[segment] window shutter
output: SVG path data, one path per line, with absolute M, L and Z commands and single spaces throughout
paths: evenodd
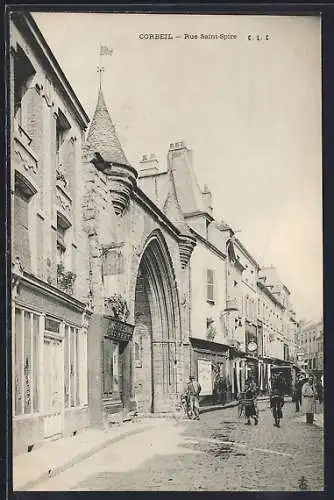
M 30 247 L 29 230 L 29 202 L 22 197 L 16 193 L 14 201 L 14 228 L 13 249 L 14 257 L 19 256 L 23 267 L 25 270 L 30 271 L 31 257 Z
M 75 145 L 74 141 L 70 138 L 65 141 L 61 148 L 61 161 L 65 174 L 66 180 L 69 184 L 65 187 L 73 196 L 74 194 L 72 187 L 75 181 L 74 177 L 75 171 Z
M 207 269 L 207 300 L 212 301 L 214 301 L 214 275 L 213 270 L 209 269 Z

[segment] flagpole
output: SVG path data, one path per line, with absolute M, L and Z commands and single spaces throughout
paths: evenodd
M 102 88 L 102 63 L 101 46 L 101 42 L 99 45 L 99 71 L 99 90 L 103 89 Z

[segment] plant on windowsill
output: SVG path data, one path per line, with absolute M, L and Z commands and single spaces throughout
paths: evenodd
M 57 285 L 59 289 L 70 295 L 74 294 L 73 293 L 73 288 L 76 277 L 76 274 L 71 271 L 66 271 L 63 264 L 58 264 L 57 267 Z
M 126 301 L 121 294 L 115 294 L 109 297 L 106 297 L 104 301 L 106 313 L 109 314 L 118 320 L 126 322 L 126 321 L 129 316 L 130 312 Z

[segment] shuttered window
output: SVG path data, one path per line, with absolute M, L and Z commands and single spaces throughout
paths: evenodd
M 29 271 L 30 269 L 31 258 L 29 232 L 29 199 L 21 192 L 17 191 L 15 192 L 14 207 L 14 230 L 13 247 L 14 259 L 16 256 L 20 257 L 20 260 L 24 269 Z
M 214 302 L 215 298 L 214 281 L 214 271 L 211 269 L 207 269 L 207 301 Z

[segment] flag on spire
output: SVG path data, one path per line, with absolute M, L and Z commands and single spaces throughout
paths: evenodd
M 113 49 L 110 48 L 106 46 L 102 46 L 101 44 L 100 49 L 100 56 L 104 56 L 109 55 L 111 56 L 113 52 Z

